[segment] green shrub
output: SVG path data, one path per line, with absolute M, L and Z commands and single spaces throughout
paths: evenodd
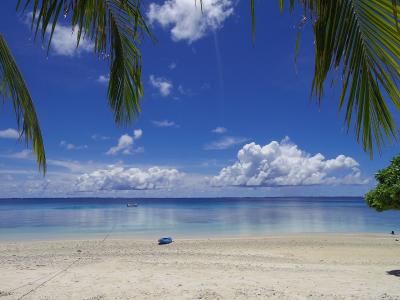
M 378 183 L 375 189 L 372 190 L 365 195 L 365 200 L 370 207 L 374 208 L 378 211 L 390 210 L 391 209 L 400 210 L 400 155 L 392 160 L 390 165 L 385 169 L 380 170 L 375 176 Z

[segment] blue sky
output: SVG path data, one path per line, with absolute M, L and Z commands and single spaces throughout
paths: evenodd
M 397 152 L 397 145 L 386 148 L 372 160 L 356 141 L 352 129 L 348 134 L 343 121 L 343 114 L 338 111 L 338 89 L 328 90 L 321 106 L 310 98 L 313 63 L 313 42 L 309 23 L 304 27 L 299 60 L 294 65 L 295 28 L 302 16 L 300 12 L 279 14 L 278 1 L 270 3 L 257 3 L 256 41 L 252 44 L 250 15 L 247 1 L 206 0 L 203 16 L 192 0 L 177 0 L 148 2 L 144 9 L 156 42 L 145 39 L 142 45 L 144 95 L 142 102 L 142 111 L 136 120 L 127 126 L 116 126 L 107 103 L 108 62 L 92 54 L 91 41 L 86 41 L 76 50 L 70 28 L 61 25 L 55 35 L 52 48 L 48 57 L 40 41 L 34 41 L 25 17 L 15 12 L 15 1 L 7 0 L 2 4 L 0 27 L 21 69 L 34 100 L 41 125 L 48 161 L 48 173 L 45 178 L 38 173 L 33 156 L 15 137 L 16 124 L 9 101 L 0 110 L 0 197 L 81 196 L 188 196 L 218 196 L 361 195 L 374 185 L 373 174 L 386 165 Z

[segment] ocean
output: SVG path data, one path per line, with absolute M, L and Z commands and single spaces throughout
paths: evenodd
M 142 239 L 155 238 L 166 235 L 178 238 L 194 238 L 252 236 L 298 233 L 384 233 L 400 230 L 400 211 L 390 211 L 379 213 L 367 206 L 362 198 L 337 197 L 323 198 L 293 197 L 289 198 L 167 198 L 163 199 L 89 198 L 0 199 L 0 240 L 40 240 L 90 238 L 100 238 L 108 234 L 114 237 L 128 237 Z M 128 202 L 138 203 L 138 207 L 127 207 Z

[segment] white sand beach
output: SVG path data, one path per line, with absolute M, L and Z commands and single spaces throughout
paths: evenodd
M 159 246 L 153 241 L 139 241 L 127 238 L 121 239 L 65 241 L 0 242 L 0 299 L 7 299 L 400 299 L 400 241 L 396 241 L 396 237 L 388 235 L 313 235 L 300 235 L 274 236 L 259 238 L 235 238 L 200 240 L 177 240 L 171 245 Z

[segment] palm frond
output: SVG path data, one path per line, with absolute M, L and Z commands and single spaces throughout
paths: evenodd
M 48 50 L 51 46 L 51 42 L 55 27 L 58 23 L 61 13 L 71 25 L 71 30 L 77 30 L 77 48 L 82 39 L 91 39 L 94 43 L 94 50 L 98 55 L 109 59 L 110 67 L 108 94 L 109 103 L 113 111 L 116 123 L 123 123 L 132 120 L 140 110 L 140 99 L 143 94 L 143 89 L 141 78 L 142 61 L 139 46 L 144 35 L 153 38 L 142 14 L 140 0 L 19 0 L 16 7 L 24 12 L 27 8 L 32 8 L 32 27 L 35 32 L 35 37 L 40 31 L 43 42 L 48 35 Z
M 14 59 L 9 48 L 1 34 L 0 35 L 0 95 L 5 99 L 11 98 L 16 117 L 18 128 L 21 132 L 21 136 L 25 139 L 27 145 L 32 142 L 33 151 L 36 155 L 36 159 L 40 170 L 45 174 L 46 170 L 46 159 L 41 132 L 38 120 L 32 100 L 26 85 Z
M 331 68 L 337 69 L 342 68 L 343 83 L 340 99 L 340 108 L 345 108 L 345 117 L 348 128 L 355 117 L 355 128 L 357 140 L 361 140 L 364 149 L 372 152 L 374 143 L 379 150 L 386 139 L 397 139 L 396 125 L 391 114 L 387 100 L 391 101 L 397 109 L 400 109 L 400 96 L 398 85 L 400 78 L 400 35 L 396 27 L 396 20 L 393 14 L 393 8 L 391 1 L 379 0 L 353 0 L 329 1 L 318 2 L 317 9 L 318 19 L 314 26 L 314 31 L 316 43 L 315 50 L 315 74 L 313 84 L 314 91 L 320 99 L 323 94 L 323 85 Z
M 255 0 L 250 0 L 250 11 L 252 23 L 252 40 L 254 44 L 255 38 Z
M 400 110 L 400 94 L 399 90 L 400 70 L 400 33 L 398 29 L 398 0 L 299 0 L 298 2 L 314 20 L 313 26 L 315 41 L 315 66 L 312 90 L 320 102 L 324 94 L 325 83 L 331 71 L 342 71 L 342 86 L 339 107 L 345 110 L 345 118 L 347 129 L 354 125 L 357 140 L 361 142 L 364 150 L 369 152 L 372 157 L 374 144 L 380 152 L 384 142 L 396 140 L 398 136 L 395 122 L 391 113 L 390 106 Z M 294 1 L 290 0 L 290 9 L 294 8 Z M 283 8 L 283 0 L 279 0 L 280 7 Z

